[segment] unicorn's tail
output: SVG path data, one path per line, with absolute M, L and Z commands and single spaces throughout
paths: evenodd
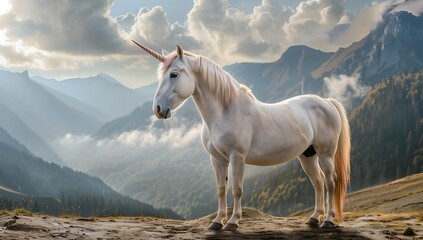
M 350 181 L 350 148 L 351 146 L 350 129 L 345 109 L 342 104 L 334 99 L 330 98 L 328 100 L 335 106 L 341 118 L 342 126 L 341 131 L 338 142 L 338 146 L 335 155 L 334 162 L 335 166 L 335 170 L 337 177 L 335 183 L 334 201 L 335 211 L 335 219 L 340 222 L 344 221 L 343 220 L 343 209 L 347 194 L 347 187 Z

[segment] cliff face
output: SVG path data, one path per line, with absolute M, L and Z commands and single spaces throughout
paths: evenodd
M 354 73 L 360 73 L 363 80 L 369 85 L 374 85 L 384 78 L 400 73 L 420 70 L 423 66 L 423 48 L 420 46 L 423 41 L 423 31 L 421 31 L 423 24 L 423 16 L 418 17 L 408 12 L 399 12 L 393 13 L 387 12 L 384 16 L 382 22 L 362 40 L 353 44 L 346 48 L 339 49 L 332 57 L 313 72 L 312 75 L 315 78 L 321 78 L 327 76 L 341 74 L 351 75 Z

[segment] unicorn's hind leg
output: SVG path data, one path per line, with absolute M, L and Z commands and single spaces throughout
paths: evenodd
M 333 155 L 329 156 L 325 156 L 319 157 L 321 166 L 325 176 L 327 191 L 327 203 L 328 209 L 327 207 L 326 217 L 322 225 L 320 226 L 323 228 L 332 228 L 335 226 L 334 223 L 335 212 L 334 203 L 334 197 L 335 185 L 336 175 L 333 157 Z
M 217 214 L 215 218 L 209 226 L 208 228 L 214 230 L 219 230 L 223 228 L 223 222 L 227 217 L 227 192 L 228 170 L 228 161 L 225 159 L 220 160 L 212 156 L 211 157 L 211 161 L 215 172 L 216 178 L 216 182 L 218 201 L 218 209 Z
M 313 213 L 305 223 L 311 226 L 318 226 L 319 222 L 319 217 L 324 214 L 324 175 L 318 163 L 318 159 L 317 155 L 309 157 L 302 155 L 298 157 L 302 167 L 309 178 L 314 188 L 315 192 L 315 208 Z

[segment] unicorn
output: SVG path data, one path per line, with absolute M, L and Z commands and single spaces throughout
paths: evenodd
M 333 228 L 337 222 L 343 222 L 343 207 L 346 200 L 347 189 L 350 179 L 350 129 L 345 109 L 341 103 L 331 98 L 325 99 L 315 95 L 301 95 L 273 104 L 264 103 L 256 99 L 248 87 L 239 83 L 228 73 L 210 59 L 185 51 L 178 45 L 175 51 L 166 55 L 160 54 L 134 41 L 133 42 L 160 61 L 158 69 L 159 84 L 154 98 L 153 111 L 159 119 L 169 119 L 174 111 L 184 103 L 191 96 L 203 120 L 201 139 L 204 146 L 210 155 L 210 159 L 215 173 L 218 201 L 218 208 L 216 216 L 209 225 L 209 229 L 217 230 L 234 231 L 239 227 L 239 221 L 242 217 L 241 200 L 243 193 L 243 181 L 245 164 L 267 166 L 285 163 L 297 158 L 315 189 L 315 206 L 314 211 L 305 223 L 323 228 Z M 232 193 L 234 200 L 233 213 L 227 222 L 227 197 L 229 164 L 232 172 Z M 325 183 L 327 191 L 327 208 L 325 213 L 324 190 Z

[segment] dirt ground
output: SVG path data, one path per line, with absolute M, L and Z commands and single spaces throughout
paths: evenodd
M 306 217 L 274 217 L 250 208 L 245 208 L 240 228 L 234 232 L 213 231 L 206 229 L 214 214 L 195 220 L 175 220 L 146 217 L 91 218 L 79 218 L 75 217 L 63 218 L 39 215 L 27 216 L 18 216 L 11 214 L 0 215 L 0 239 L 4 240 L 15 239 L 423 239 L 423 223 L 421 217 L 404 214 L 392 214 L 388 215 L 378 214 L 347 214 L 347 220 L 340 226 L 331 230 L 312 228 L 304 224 Z M 404 232 L 408 227 L 412 228 L 415 235 L 405 236 Z

